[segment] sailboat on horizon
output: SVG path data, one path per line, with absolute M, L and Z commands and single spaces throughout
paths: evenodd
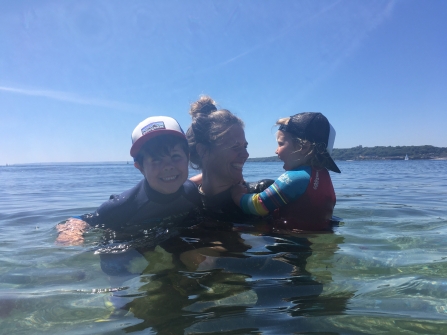
M 409 158 L 407 154 L 406 153 L 404 160 L 409 160 Z

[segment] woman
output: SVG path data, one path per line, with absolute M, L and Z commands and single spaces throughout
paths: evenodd
M 192 118 L 192 122 L 186 134 L 190 150 L 190 158 L 191 166 L 202 171 L 201 175 L 191 178 L 198 184 L 205 211 L 210 217 L 225 220 L 245 220 L 254 216 L 244 214 L 242 210 L 232 202 L 230 189 L 233 185 L 243 182 L 243 166 L 249 155 L 247 151 L 247 142 L 245 136 L 243 121 L 226 109 L 217 110 L 215 101 L 207 96 L 203 96 L 192 104 L 189 112 Z
M 240 253 L 250 248 L 244 242 L 238 233 L 229 229 L 234 221 L 245 222 L 260 218 L 250 214 L 245 214 L 233 201 L 231 197 L 231 187 L 243 181 L 243 166 L 249 156 L 246 141 L 243 121 L 226 109 L 217 110 L 215 101 L 207 96 L 203 96 L 191 105 L 189 112 L 192 118 L 192 122 L 186 134 L 190 151 L 190 164 L 195 169 L 201 170 L 201 174 L 191 178 L 198 186 L 203 205 L 204 220 L 198 229 L 185 231 L 183 237 L 189 237 L 195 244 L 192 250 L 179 250 L 185 246 L 177 242 L 173 243 L 176 249 L 172 249 L 172 244 L 168 246 L 170 252 L 179 253 L 181 261 L 191 270 L 199 269 L 204 270 L 211 269 L 217 266 L 225 267 L 225 264 L 215 265 L 219 255 L 230 252 Z M 248 185 L 251 192 L 257 191 L 253 185 Z M 256 229 L 262 229 L 260 225 L 256 225 Z M 208 230 L 212 227 L 213 231 Z

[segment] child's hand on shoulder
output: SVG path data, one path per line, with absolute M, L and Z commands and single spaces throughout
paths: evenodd
M 232 198 L 235 203 L 235 204 L 239 206 L 240 200 L 241 199 L 243 195 L 247 193 L 247 189 L 245 185 L 238 183 L 240 184 L 233 185 L 231 189 L 231 194 Z

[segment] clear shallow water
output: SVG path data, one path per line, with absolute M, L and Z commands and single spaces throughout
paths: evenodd
M 332 334 L 447 334 L 447 161 L 377 161 L 373 162 L 338 162 L 343 174 L 332 174 L 338 202 L 334 214 L 345 219 L 332 233 L 303 235 L 265 235 L 261 226 L 237 225 L 233 230 L 223 231 L 201 229 L 184 231 L 182 238 L 130 261 L 128 266 L 136 275 L 125 277 L 110 277 L 101 270 L 99 256 L 94 251 L 99 236 L 89 233 L 83 246 L 63 247 L 53 244 L 57 234 L 53 226 L 71 216 L 91 212 L 112 194 L 124 191 L 140 180 L 140 174 L 129 164 L 85 164 L 35 165 L 0 167 L 0 183 L 3 191 L 0 195 L 0 334 L 122 334 L 131 332 L 149 334 L 195 334 L 199 333 L 254 334 L 289 334 L 293 333 Z M 277 177 L 282 172 L 281 163 L 247 163 L 243 173 L 248 181 Z

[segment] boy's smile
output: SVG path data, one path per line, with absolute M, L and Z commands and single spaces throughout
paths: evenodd
M 183 184 L 187 180 L 188 174 L 188 158 L 185 153 L 180 144 L 176 144 L 170 151 L 169 154 L 156 158 L 146 155 L 143 161 L 143 165 L 140 169 L 152 189 L 163 194 L 171 194 L 176 192 Z

